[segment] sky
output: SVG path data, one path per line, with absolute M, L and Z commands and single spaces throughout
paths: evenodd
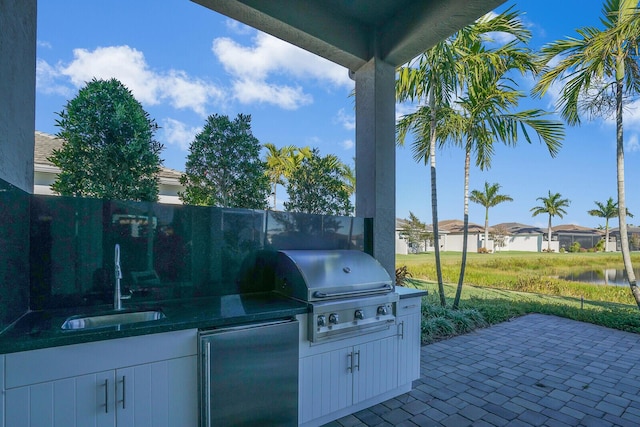
M 119 0 L 103 1 L 71 0 L 38 0 L 36 111 L 36 130 L 56 135 L 58 114 L 89 80 L 116 78 L 129 88 L 160 128 L 154 137 L 165 146 L 162 155 L 164 166 L 183 172 L 189 146 L 209 115 L 218 114 L 235 118 L 237 114 L 251 114 L 253 135 L 262 143 L 317 147 L 322 155 L 334 154 L 353 167 L 355 154 L 354 84 L 346 69 L 187 0 Z M 531 217 L 531 211 L 550 190 L 571 201 L 564 218 L 553 217 L 553 225 L 572 224 L 589 227 L 604 226 L 604 220 L 586 213 L 616 194 L 615 121 L 611 118 L 592 120 L 584 119 L 579 127 L 566 127 L 566 135 L 559 154 L 554 159 L 535 136 L 531 145 L 520 139 L 516 148 L 497 144 L 490 169 L 484 171 L 471 167 L 470 190 L 483 190 L 485 182 L 501 184 L 500 192 L 515 199 L 489 209 L 490 225 L 512 221 L 546 228 L 548 216 Z M 530 47 L 537 50 L 546 43 L 576 35 L 576 29 L 587 26 L 600 27 L 601 0 L 541 0 L 508 2 L 496 11 L 512 6 L 522 13 L 522 20 L 532 33 Z M 431 223 L 430 179 L 428 164 L 414 161 L 408 139 L 406 146 L 396 149 L 396 217 L 408 219 L 410 211 L 424 222 Z M 461 148 L 450 147 L 437 152 L 438 219 L 463 219 L 464 173 L 464 154 Z M 640 212 L 640 109 L 632 105 L 624 112 L 626 200 L 630 213 Z M 541 108 L 553 112 L 556 90 L 541 99 L 523 98 L 520 108 Z M 485 207 L 470 202 L 469 222 L 484 225 Z M 516 77 L 520 90 L 528 94 L 535 80 L 530 76 Z M 286 194 L 283 188 L 277 190 L 277 209 L 281 210 Z M 396 116 L 409 112 L 415 105 L 396 105 Z M 640 219 L 629 218 L 627 222 L 640 225 Z M 609 226 L 617 226 L 617 219 L 612 219 Z

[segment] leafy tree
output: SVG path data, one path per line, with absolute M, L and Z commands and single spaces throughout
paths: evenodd
M 500 187 L 499 183 L 490 184 L 485 182 L 484 192 L 477 190 L 473 190 L 470 194 L 470 201 L 481 205 L 485 207 L 484 246 L 487 249 L 489 229 L 489 208 L 508 201 L 514 201 L 509 195 L 498 194 Z
M 196 135 L 190 146 L 190 152 L 187 158 L 185 172 L 180 181 L 185 187 L 185 191 L 179 194 L 184 203 L 198 205 L 259 209 L 266 209 L 269 192 L 269 180 L 267 176 L 265 163 L 259 159 L 261 144 L 252 134 L 250 124 L 251 116 L 240 114 L 232 121 L 227 116 L 214 114 L 209 116 L 202 131 Z
M 552 194 L 549 190 L 548 197 L 539 197 L 536 199 L 542 202 L 542 206 L 537 206 L 531 209 L 532 215 L 534 217 L 540 214 L 549 214 L 548 225 L 548 246 L 547 251 L 551 253 L 552 223 L 552 216 L 559 216 L 561 219 L 566 214 L 566 210 L 564 208 L 570 206 L 570 200 L 561 198 L 562 197 L 560 193 L 556 193 Z
M 508 229 L 503 226 L 494 226 L 492 231 L 491 236 L 494 242 L 494 246 L 497 252 L 498 248 L 502 248 L 506 246 L 506 240 L 509 233 Z
M 533 91 L 535 95 L 543 96 L 553 84 L 560 84 L 561 88 L 558 105 L 563 118 L 571 125 L 580 125 L 580 114 L 585 113 L 590 116 L 608 116 L 615 111 L 616 125 L 616 146 L 618 213 L 622 254 L 624 264 L 631 291 L 640 309 L 640 293 L 631 261 L 627 231 L 624 168 L 623 103 L 640 93 L 640 65 L 638 61 L 640 48 L 640 15 L 638 7 L 638 0 L 605 0 L 602 12 L 601 22 L 604 28 L 586 27 L 577 30 L 578 37 L 571 37 L 553 42 L 543 47 L 541 61 L 546 64 Z
M 417 252 L 421 248 L 425 241 L 432 238 L 434 234 L 427 230 L 427 225 L 421 221 L 419 219 L 413 212 L 409 212 L 409 219 L 405 221 L 403 226 L 400 230 L 400 234 L 408 243 L 411 248 L 415 248 Z
M 153 138 L 157 125 L 125 86 L 116 79 L 104 80 L 93 79 L 80 90 L 75 98 L 67 102 L 56 123 L 60 130 L 57 137 L 65 141 L 60 149 L 53 151 L 50 161 L 61 170 L 51 188 L 60 195 L 146 201 L 157 201 L 158 191 L 157 174 L 161 164 L 160 153 L 163 146 Z
M 607 252 L 607 247 L 609 240 L 609 220 L 617 216 L 618 212 L 618 203 L 613 201 L 613 197 L 610 197 L 605 204 L 597 201 L 594 201 L 598 209 L 593 209 L 586 212 L 590 215 L 605 219 L 605 224 L 604 228 L 605 232 L 605 240 L 604 251 Z M 627 209 L 626 215 L 630 217 L 634 217 Z
M 288 180 L 287 189 L 289 200 L 283 203 L 287 211 L 332 215 L 350 215 L 353 209 L 345 183 L 342 163 L 335 155 L 320 156 L 318 149 L 312 149 L 310 157 L 303 158 L 298 168 L 294 169 Z

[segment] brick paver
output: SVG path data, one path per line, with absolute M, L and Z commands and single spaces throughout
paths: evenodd
M 640 358 L 640 334 L 629 333 L 548 315 L 532 314 L 468 334 L 422 347 L 421 379 L 415 381 L 411 392 L 392 400 L 330 423 L 332 427 L 393 425 L 400 426 L 468 426 L 481 427 L 512 426 L 536 427 L 545 426 L 631 426 L 640 423 L 640 404 L 636 401 L 640 387 L 640 370 L 635 368 Z

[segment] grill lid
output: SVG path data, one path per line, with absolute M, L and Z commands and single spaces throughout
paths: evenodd
M 363 252 L 355 250 L 284 250 L 278 252 L 276 271 L 276 291 L 291 297 L 306 301 L 316 301 L 392 292 L 393 288 L 393 283 L 388 273 L 375 258 Z

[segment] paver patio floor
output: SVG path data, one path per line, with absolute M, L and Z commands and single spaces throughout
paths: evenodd
M 413 383 L 413 391 L 326 425 L 331 427 L 394 426 L 444 426 L 449 427 L 480 426 L 598 426 L 640 426 L 640 335 L 548 315 L 532 314 L 421 348 L 421 378 Z

